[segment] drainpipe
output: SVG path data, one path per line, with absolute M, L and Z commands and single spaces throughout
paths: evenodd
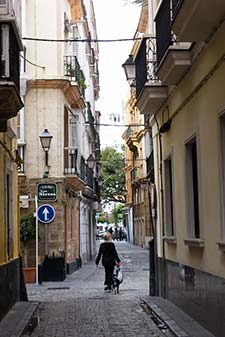
M 162 147 L 161 134 L 158 121 L 157 120 L 155 115 L 154 114 L 154 119 L 156 123 L 159 137 L 159 160 L 160 164 L 159 168 L 160 176 L 160 189 L 161 209 L 162 229 L 162 236 L 163 237 L 165 233 L 164 214 L 164 189 L 162 171 Z M 162 237 L 162 240 L 162 264 L 160 270 L 161 268 L 161 294 L 164 299 L 166 295 L 166 282 L 165 284 L 166 278 L 166 268 L 165 249 L 165 243 L 163 239 Z

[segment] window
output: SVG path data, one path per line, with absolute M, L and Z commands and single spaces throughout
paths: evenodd
M 17 119 L 17 134 L 18 144 L 19 144 L 23 143 L 24 145 L 24 108 L 23 108 L 18 112 Z
M 79 116 L 77 115 L 71 114 L 70 117 L 70 147 L 78 147 L 78 128 Z
M 1 26 L 1 76 L 4 77 L 8 78 L 10 76 L 9 69 L 9 26 L 4 24 L 2 25 Z
M 7 14 L 8 12 L 7 0 L 0 0 L 0 14 Z
M 73 26 L 72 29 L 72 38 L 75 39 L 79 39 L 80 37 L 79 31 L 77 26 Z M 79 51 L 78 44 L 79 46 L 79 42 L 73 42 L 72 45 L 73 51 L 73 55 L 78 56 Z
M 188 233 L 187 233 L 190 238 L 200 238 L 200 230 L 199 207 L 199 196 L 198 175 L 198 171 L 197 148 L 197 144 L 195 136 L 193 139 L 186 144 L 186 174 L 187 182 L 186 180 L 187 186 L 187 209 Z
M 173 199 L 173 185 L 172 166 L 172 161 L 171 156 L 164 161 L 165 175 L 165 212 L 166 236 L 174 236 L 174 218 Z

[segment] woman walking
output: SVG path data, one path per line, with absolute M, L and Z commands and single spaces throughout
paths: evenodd
M 116 250 L 115 245 L 112 241 L 112 236 L 109 232 L 104 235 L 104 242 L 100 244 L 99 251 L 95 262 L 97 267 L 101 258 L 102 258 L 102 265 L 104 266 L 105 270 L 105 275 L 104 290 L 108 291 L 109 293 L 112 289 L 112 281 L 114 268 L 116 264 L 116 263 L 121 264 L 121 262 L 118 256 L 118 254 Z

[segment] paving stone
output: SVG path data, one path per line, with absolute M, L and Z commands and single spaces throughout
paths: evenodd
M 171 323 L 171 328 L 176 332 L 178 337 L 213 337 L 211 334 L 199 335 L 186 334 L 187 328 L 194 331 L 197 323 L 181 313 L 179 309 L 173 305 L 171 306 L 169 301 L 164 302 L 159 298 L 152 298 L 148 296 L 149 292 L 149 255 L 148 251 L 136 246 L 123 242 L 115 242 L 123 264 L 123 271 L 124 281 L 120 289 L 120 294 L 116 295 L 112 293 L 104 293 L 103 289 L 104 273 L 104 268 L 100 266 L 97 269 L 93 260 L 74 273 L 70 275 L 62 282 L 46 282 L 41 285 L 27 285 L 29 300 L 40 301 L 42 305 L 40 312 L 40 323 L 30 336 L 35 337 L 150 337 L 165 337 L 147 313 L 143 309 L 141 305 L 143 300 L 151 305 L 153 310 L 160 316 Z
M 104 293 L 103 289 L 104 273 L 104 269 L 100 265 L 97 269 L 93 261 L 87 263 L 83 268 L 68 276 L 64 282 L 46 282 L 41 285 L 27 285 L 29 300 L 41 301 L 43 304 L 40 314 L 40 325 L 32 332 L 31 337 L 77 337 L 157 337 L 163 337 L 162 333 L 148 315 L 141 309 L 141 296 L 148 295 L 148 268 L 148 251 L 136 246 L 131 245 L 125 242 L 115 243 L 119 252 L 123 265 L 124 282 L 121 286 L 119 296 L 112 293 Z M 66 287 L 69 289 L 61 289 Z

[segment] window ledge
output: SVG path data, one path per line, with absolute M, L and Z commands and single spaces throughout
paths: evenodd
M 204 241 L 202 239 L 196 238 L 188 238 L 184 239 L 184 241 L 185 245 L 192 247 L 203 248 L 204 246 Z
M 219 250 L 225 252 L 225 242 L 224 241 L 221 241 L 217 242 L 217 243 Z
M 177 241 L 175 237 L 173 236 L 165 236 L 164 235 L 163 240 L 169 244 L 177 244 Z

